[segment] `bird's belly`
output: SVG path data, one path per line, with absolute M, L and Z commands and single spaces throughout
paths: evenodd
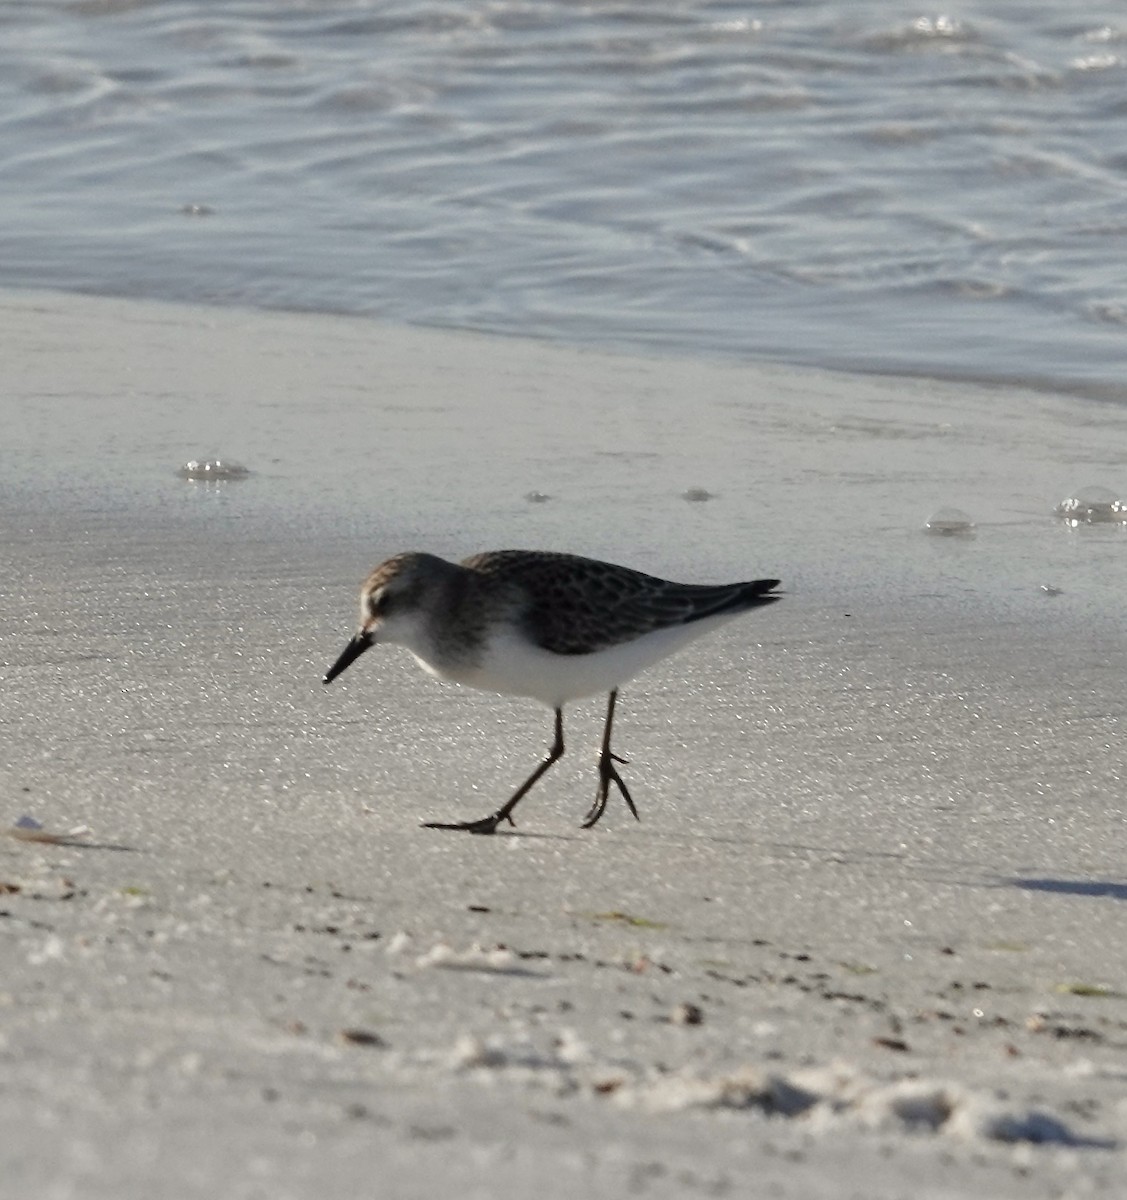
M 561 655 L 543 649 L 517 635 L 497 632 L 490 640 L 487 649 L 473 666 L 441 666 L 419 659 L 422 666 L 433 674 L 479 689 L 534 698 L 556 709 L 568 701 L 612 691 L 715 626 L 726 622 L 727 616 L 652 632 L 634 640 L 587 654 Z

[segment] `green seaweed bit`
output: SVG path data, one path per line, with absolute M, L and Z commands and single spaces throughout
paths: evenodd
M 1058 992 L 1077 996 L 1105 998 L 1117 995 L 1111 988 L 1104 985 L 1087 984 L 1079 982 L 1059 983 L 1054 990 Z
M 654 921 L 616 910 L 598 913 L 588 913 L 590 919 L 598 921 L 615 921 L 624 923 L 637 928 L 663 929 L 668 927 L 665 923 Z

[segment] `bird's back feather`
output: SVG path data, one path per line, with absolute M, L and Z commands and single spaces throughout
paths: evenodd
M 760 580 L 721 585 L 679 584 L 621 566 L 573 555 L 512 550 L 483 553 L 464 560 L 461 565 L 478 576 L 483 584 L 522 590 L 526 601 L 518 613 L 525 632 L 538 647 L 558 655 L 587 655 L 659 630 L 687 624 L 710 617 L 736 614 L 781 598 L 772 592 L 779 580 Z

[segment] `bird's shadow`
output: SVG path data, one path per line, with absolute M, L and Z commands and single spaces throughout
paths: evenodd
M 1121 882 L 1077 879 L 1051 878 L 1029 878 L 1019 877 L 1000 881 L 1005 885 L 1024 890 L 1042 892 L 1053 894 L 1100 898 L 1109 898 L 1127 902 L 1127 883 Z
M 483 835 L 464 830 L 438 829 L 442 833 L 455 833 L 469 836 L 474 841 L 501 839 L 539 840 L 566 842 L 575 842 L 583 840 L 579 834 L 571 834 L 559 832 L 540 832 L 518 828 L 499 829 L 488 835 Z M 432 832 L 434 827 L 422 822 L 419 827 Z
M 7 830 L 8 834 L 13 841 L 40 848 L 53 847 L 72 849 L 128 853 L 137 853 L 139 848 L 125 844 L 106 842 L 95 842 L 79 837 L 71 837 L 64 835 L 56 835 L 28 836 L 16 830 Z

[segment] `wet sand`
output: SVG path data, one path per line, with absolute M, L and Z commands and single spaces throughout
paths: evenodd
M 1066 527 L 1049 515 L 1054 502 L 1083 483 L 1115 484 L 1124 420 L 1116 410 L 1059 398 L 789 370 L 613 356 L 331 318 L 251 314 L 8 292 L 0 304 L 8 364 L 3 411 L 2 825 L 30 817 L 68 844 L 0 838 L 2 1195 L 434 1196 L 775 1194 L 790 1197 L 1118 1195 L 1127 1143 L 1127 955 L 1122 788 L 1123 530 Z M 576 828 L 593 792 L 599 701 L 568 713 L 569 754 L 521 806 L 517 830 L 489 839 L 419 829 L 419 820 L 484 815 L 530 770 L 551 736 L 546 710 L 437 683 L 396 650 L 375 650 L 328 690 L 318 681 L 351 630 L 359 581 L 376 560 L 406 547 L 457 556 L 506 544 L 575 550 L 687 580 L 782 575 L 787 600 L 730 626 L 624 688 L 616 736 L 642 822 L 614 803 L 596 831 Z M 242 460 L 254 474 L 225 486 L 184 483 L 176 467 L 207 455 Z M 976 517 L 974 538 L 927 536 L 922 522 L 945 504 Z

